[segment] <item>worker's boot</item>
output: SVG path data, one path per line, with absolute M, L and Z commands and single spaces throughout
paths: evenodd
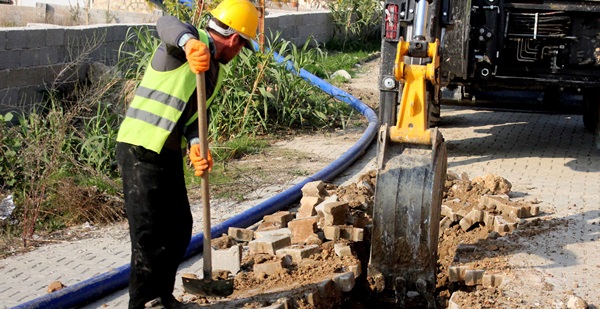
M 147 302 L 144 306 L 145 308 L 150 309 L 165 309 L 165 308 L 162 304 L 160 298 L 157 298 Z
M 174 296 L 168 297 L 169 296 L 161 298 L 161 297 L 153 299 L 145 304 L 145 308 L 148 309 L 181 309 L 186 308 L 186 304 L 182 303 L 173 297 Z

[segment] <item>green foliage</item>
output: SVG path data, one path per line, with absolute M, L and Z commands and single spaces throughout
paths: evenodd
M 338 41 L 327 42 L 324 46 L 327 50 L 327 60 L 322 65 L 325 71 L 330 72 L 334 72 L 341 69 L 348 71 L 352 75 L 357 68 L 357 64 L 359 64 L 371 60 L 374 55 L 380 50 L 380 41 L 377 39 L 373 39 L 360 45 L 353 45 L 344 47 L 338 44 Z
M 161 42 L 157 37 L 156 30 L 143 26 L 141 27 L 130 27 L 127 32 L 126 39 L 121 43 L 118 55 L 119 55 L 118 66 L 121 72 L 124 72 L 126 79 L 133 80 L 139 82 L 141 79 L 146 68 L 149 63 L 154 52 Z
M 115 153 L 116 139 L 121 118 L 116 112 L 111 109 L 112 105 L 99 102 L 97 108 L 96 115 L 82 122 L 82 132 L 84 134 L 75 139 L 78 156 L 78 160 L 83 164 L 92 168 L 98 173 L 109 175 L 115 171 L 113 162 L 115 162 Z
M 201 14 L 217 6 L 221 2 L 220 0 L 214 1 L 203 1 L 203 6 L 200 11 L 197 6 L 197 2 L 196 1 L 192 7 L 182 3 L 178 0 L 165 0 L 163 3 L 164 8 L 162 9 L 169 15 L 174 16 L 183 21 L 188 22 L 195 26 L 202 29 L 208 20 L 209 14 Z
M 101 81 L 94 85 L 76 85 L 74 93 L 66 97 L 58 96 L 55 89 L 48 90 L 50 100 L 47 106 L 18 116 L 18 123 L 9 127 L 6 122 L 11 116 L 3 116 L 0 126 L 1 153 L 0 172 L 4 185 L 1 190 L 11 191 L 19 202 L 14 213 L 18 215 L 23 240 L 25 244 L 37 228 L 52 230 L 70 224 L 99 221 L 92 219 L 104 215 L 111 218 L 121 217 L 118 205 L 109 199 L 99 200 L 95 197 L 106 191 L 116 192 L 116 188 L 108 191 L 107 187 L 117 187 L 108 176 L 117 174 L 114 162 L 114 148 L 119 120 L 119 114 L 110 110 L 111 104 L 103 104 L 103 100 L 110 98 L 115 99 L 111 92 L 116 89 L 114 82 Z M 69 178 L 75 174 L 80 179 L 95 179 L 95 183 L 79 181 L 72 181 L 65 185 L 65 178 Z
M 288 60 L 297 73 L 302 67 L 322 78 L 326 78 L 333 72 L 321 64 L 326 63 L 327 54 L 310 38 L 300 47 L 279 38 L 279 34 L 275 35 L 271 34 L 267 40 L 267 54 L 252 53 L 244 49 L 231 63 L 222 67 L 225 73 L 224 86 L 210 107 L 209 136 L 216 141 L 224 141 L 232 138 L 246 135 L 255 136 L 285 128 L 304 129 L 328 129 L 343 126 L 352 110 L 350 107 L 323 94 L 322 91 L 286 69 Z M 127 49 L 135 52 L 121 51 L 120 67 L 125 73 L 126 78 L 139 81 L 146 65 L 159 42 L 146 28 L 131 28 L 126 44 L 139 47 Z M 279 63 L 272 58 L 275 51 L 286 61 Z
M 13 118 L 13 113 L 8 113 L 4 115 L 0 115 L 0 182 L 2 185 L 1 189 L 9 190 L 15 186 L 22 177 L 23 167 L 22 158 L 18 155 L 22 146 L 22 140 L 16 128 L 9 126 Z
M 51 103 L 48 108 L 42 112 L 34 112 L 19 117 L 19 132 L 24 143 L 19 154 L 23 161 L 23 178 L 18 181 L 17 193 L 22 192 L 21 198 L 23 202 L 22 217 L 22 237 L 25 243 L 32 236 L 41 219 L 45 213 L 44 208 L 46 208 L 45 199 L 54 187 L 55 183 L 53 176 L 64 168 L 70 153 L 69 142 L 73 132 L 67 120 L 70 114 L 62 107 Z
M 327 96 L 318 88 L 286 69 L 287 64 L 293 67 L 296 72 L 308 65 L 319 74 L 327 75 L 327 73 L 319 64 L 325 61 L 326 55 L 313 40 L 309 40 L 300 48 L 276 35 L 267 41 L 266 54 L 250 53 L 244 50 L 229 65 L 224 67 L 225 73 L 224 87 L 210 107 L 211 121 L 209 125 L 209 134 L 215 140 L 219 141 L 245 135 L 254 136 L 282 129 L 331 129 L 341 125 L 344 117 L 352 112 L 350 107 Z M 280 64 L 272 58 L 275 51 L 283 60 Z
M 211 153 L 213 157 L 216 161 L 224 161 L 241 158 L 244 154 L 251 154 L 258 153 L 269 145 L 266 141 L 241 136 L 243 137 L 234 138 L 223 143 L 216 143 L 211 146 Z
M 183 21 L 191 21 L 194 15 L 194 11 L 195 7 L 191 8 L 177 0 L 164 0 L 163 3 L 164 7 L 164 11 L 169 15 L 174 16 Z
M 379 1 L 367 0 L 337 0 L 328 2 L 326 6 L 330 9 L 333 22 L 335 26 L 335 32 L 334 36 L 345 46 L 347 44 L 356 45 L 360 45 L 370 40 L 370 38 L 379 34 L 382 9 Z

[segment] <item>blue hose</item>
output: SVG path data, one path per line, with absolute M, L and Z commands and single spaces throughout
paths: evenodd
M 220 235 L 228 232 L 228 227 L 247 227 L 261 220 L 264 216 L 286 208 L 301 198 L 301 189 L 306 183 L 319 180 L 324 181 L 330 181 L 349 166 L 364 153 L 377 133 L 379 120 L 377 116 L 373 110 L 356 98 L 334 86 L 333 86 L 303 69 L 297 73 L 291 61 L 286 61 L 286 68 L 300 76 L 326 93 L 350 105 L 368 119 L 369 125 L 359 140 L 341 156 L 323 169 L 290 188 L 255 206 L 231 218 L 216 225 L 211 228 L 211 235 Z M 127 264 L 116 269 L 94 277 L 76 284 L 16 306 L 12 309 L 55 308 L 67 308 L 78 307 L 127 287 L 131 265 Z M 187 249 L 184 260 L 203 251 L 203 232 L 193 236 Z M 274 52 L 274 57 L 277 62 L 282 63 L 286 60 Z M 254 41 L 255 51 L 258 45 Z

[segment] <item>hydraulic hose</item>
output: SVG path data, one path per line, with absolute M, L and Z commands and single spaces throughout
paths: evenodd
M 318 87 L 326 93 L 348 104 L 365 116 L 369 123 L 367 128 L 359 140 L 341 156 L 321 170 L 297 184 L 261 203 L 233 217 L 215 225 L 211 229 L 211 235 L 220 235 L 227 232 L 229 227 L 236 227 L 245 228 L 261 220 L 264 216 L 286 208 L 301 198 L 301 189 L 306 183 L 319 180 L 328 181 L 333 179 L 362 155 L 369 146 L 377 133 L 379 121 L 377 116 L 372 109 L 353 96 L 330 84 L 303 69 L 298 72 L 294 69 L 292 62 L 288 60 L 285 64 L 287 69 L 295 73 L 312 84 Z M 40 297 L 14 307 L 12 309 L 55 308 L 68 308 L 79 307 L 110 294 L 127 287 L 131 265 L 128 264 L 52 293 Z M 184 260 L 202 252 L 203 242 L 203 232 L 193 236 L 187 249 Z M 274 59 L 279 63 L 283 63 L 286 59 L 274 52 Z M 258 43 L 254 42 L 255 51 Z

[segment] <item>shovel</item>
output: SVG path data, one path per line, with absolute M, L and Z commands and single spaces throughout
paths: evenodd
M 209 176 L 207 171 L 202 174 L 201 184 L 201 188 L 203 211 L 204 230 L 203 241 L 203 278 L 199 279 L 194 274 L 183 274 L 182 279 L 184 290 L 189 293 L 200 296 L 218 296 L 223 297 L 233 294 L 233 279 L 223 279 L 213 280 L 212 271 L 212 259 L 210 211 L 209 184 Z M 200 143 L 200 150 L 203 158 L 208 158 L 207 128 L 206 105 L 205 80 L 204 73 L 198 73 L 196 77 L 197 90 L 199 135 Z

